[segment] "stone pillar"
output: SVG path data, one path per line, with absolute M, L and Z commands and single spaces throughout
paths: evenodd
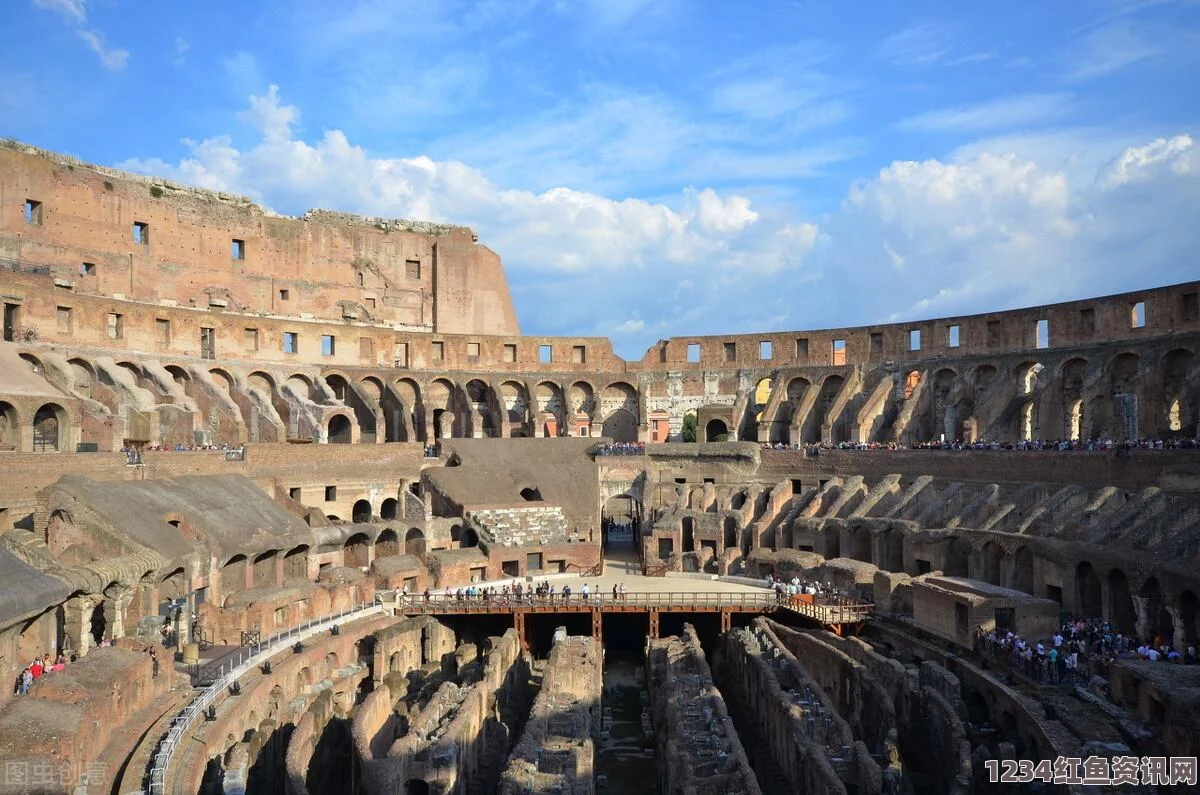
M 87 653 L 94 644 L 90 635 L 90 616 L 93 602 L 86 597 L 78 596 L 68 600 L 63 604 L 65 645 L 81 656 Z
M 1181 653 L 1185 652 L 1187 647 L 1186 628 L 1181 608 L 1167 605 L 1165 608 L 1171 617 L 1173 630 L 1171 641 L 1172 647 Z
M 1149 639 L 1152 635 L 1152 622 L 1155 617 L 1151 617 L 1148 610 L 1149 606 L 1150 598 L 1136 595 L 1132 597 L 1135 613 L 1135 633 L 1139 639 Z
M 122 587 L 109 597 L 105 598 L 103 605 L 106 625 L 106 636 L 113 639 L 122 637 L 126 634 L 125 619 L 126 610 L 133 597 L 133 589 L 126 587 Z

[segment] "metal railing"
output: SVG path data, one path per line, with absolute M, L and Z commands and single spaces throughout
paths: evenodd
M 459 598 L 454 594 L 431 594 L 428 600 L 421 596 L 410 596 L 398 605 L 398 611 L 406 613 L 455 613 L 512 612 L 536 608 L 572 608 L 576 609 L 637 607 L 686 609 L 691 608 L 735 608 L 758 609 L 778 606 L 779 602 L 774 592 L 746 593 L 714 592 L 630 592 L 614 596 L 611 591 L 602 589 L 598 592 L 591 592 L 586 596 L 576 589 L 567 598 L 560 592 L 540 595 L 526 592 L 522 596 L 495 594 Z
M 333 615 L 311 620 L 273 635 L 260 642 L 247 647 L 234 659 L 222 664 L 219 676 L 182 710 L 171 722 L 166 734 L 155 752 L 149 773 L 149 792 L 153 795 L 162 795 L 166 790 L 167 777 L 174 753 L 190 728 L 247 671 L 258 666 L 283 648 L 337 625 L 383 611 L 382 605 L 374 603 L 365 603 Z

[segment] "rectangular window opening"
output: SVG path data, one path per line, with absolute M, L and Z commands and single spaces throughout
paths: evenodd
M 477 342 L 467 342 L 467 357 L 477 358 L 480 354 L 480 344 Z
M 81 275 L 88 276 L 95 275 L 97 268 L 94 263 L 84 262 L 81 266 Z
M 572 362 L 576 364 L 586 364 L 586 346 L 573 346 L 572 351 Z
M 769 360 L 773 358 L 773 347 L 772 342 L 768 340 L 764 340 L 759 342 L 759 358 L 762 360 Z
M 539 363 L 553 363 L 553 345 L 539 345 Z
M 215 359 L 215 329 L 210 327 L 200 327 L 200 334 L 201 358 L 210 360 Z
M 956 348 L 960 346 L 960 325 L 949 325 L 947 328 L 947 346 L 951 348 Z
M 1184 321 L 1195 321 L 1200 318 L 1200 293 L 1194 292 L 1185 293 L 1180 296 L 1181 316 Z
M 1041 349 L 1049 347 L 1049 323 L 1047 319 L 1041 319 L 1036 322 L 1035 326 L 1036 348 Z
M 297 502 L 301 502 L 302 496 L 302 489 L 299 487 L 291 487 L 289 490 L 289 498 Z
M 433 360 L 444 360 L 445 356 L 445 347 L 443 341 L 434 341 L 432 344 L 432 356 Z
M 159 343 L 163 345 L 169 345 L 171 340 L 171 325 L 169 319 L 155 318 L 155 324 L 156 338 Z
M 324 498 L 326 502 L 332 502 L 337 500 L 337 486 L 325 486 L 324 493 Z
M 394 367 L 399 368 L 408 368 L 408 343 L 393 343 L 393 359 Z
M 809 356 L 809 342 L 807 338 L 799 338 L 795 340 L 795 358 L 798 360 L 807 360 Z
M 34 200 L 26 200 L 24 204 L 24 215 L 26 223 L 30 225 L 42 225 L 42 202 Z
M 832 365 L 842 365 L 846 364 L 846 339 L 834 339 L 831 344 L 832 360 Z
M 290 291 L 287 289 L 278 289 L 278 300 L 283 301 L 288 301 L 290 298 Z
M 872 354 L 883 354 L 883 334 L 878 332 L 870 333 L 870 350 Z
M 286 353 L 293 354 L 298 353 L 298 332 L 283 332 L 282 344 L 283 352 Z
M 1002 345 L 1003 338 L 1001 322 L 997 320 L 987 321 L 986 331 L 987 333 L 987 343 L 989 347 L 994 347 Z
M 132 228 L 132 236 L 134 244 L 148 246 L 150 241 L 150 231 L 149 224 L 145 222 L 134 222 Z
M 331 356 L 335 355 L 335 337 L 332 335 L 322 335 L 321 340 L 321 354 L 324 356 Z
M 123 339 L 123 315 L 115 313 L 107 313 L 107 331 L 109 339 Z
M 737 358 L 737 346 L 736 342 L 727 342 L 723 344 L 723 360 L 726 362 L 735 362 Z
M 517 360 L 517 346 L 514 344 L 505 344 L 503 350 L 503 361 L 507 363 L 515 363 Z
M 921 331 L 918 329 L 914 329 L 909 331 L 909 351 L 917 351 L 921 350 Z
M 421 278 L 421 264 L 419 260 L 406 260 L 405 266 L 406 278 L 416 280 Z
M 245 328 L 243 332 L 243 348 L 249 351 L 257 351 L 259 348 L 258 329 L 254 328 Z
M 701 346 L 696 343 L 691 343 L 687 345 L 687 361 L 690 363 L 699 363 L 701 358 Z
M 1091 336 L 1095 334 L 1096 325 L 1095 324 L 1095 312 L 1094 308 L 1085 308 L 1080 310 L 1080 334 L 1083 336 Z
M 244 260 L 246 252 L 245 241 L 237 239 L 233 239 L 231 245 L 231 257 L 235 260 Z
M 1146 321 L 1145 302 L 1137 302 L 1132 305 L 1130 315 L 1130 326 L 1135 329 L 1145 327 Z
M 61 333 L 70 334 L 72 330 L 72 307 L 59 306 L 57 309 L 57 330 Z

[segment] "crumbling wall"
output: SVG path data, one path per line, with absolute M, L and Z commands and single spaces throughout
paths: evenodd
M 715 686 L 699 640 L 691 625 L 685 625 L 683 635 L 649 642 L 646 667 L 654 727 L 658 742 L 660 790 L 665 795 L 724 795 L 732 792 L 760 795 L 761 791 L 720 692 Z
M 536 698 L 520 740 L 513 750 L 499 786 L 501 795 L 521 795 L 532 792 L 568 795 L 592 795 L 595 791 L 594 760 L 602 689 L 603 651 L 598 642 L 590 637 L 571 637 L 563 635 L 556 640 L 548 661 L 540 692 Z

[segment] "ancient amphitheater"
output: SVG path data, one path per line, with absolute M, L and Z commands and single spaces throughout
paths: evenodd
M 281 218 L 242 198 L 122 173 L 7 141 L 0 143 L 0 279 L 5 339 L 0 345 L 0 671 L 11 684 L 0 697 L 0 793 L 936 793 L 1078 790 L 1104 780 L 1186 785 L 1200 746 L 1200 448 L 1200 282 L 1015 311 L 868 327 L 661 340 L 636 362 L 617 358 L 608 339 L 521 336 L 500 259 L 465 228 L 318 211 Z M 1017 784 L 993 782 L 1008 759 Z

